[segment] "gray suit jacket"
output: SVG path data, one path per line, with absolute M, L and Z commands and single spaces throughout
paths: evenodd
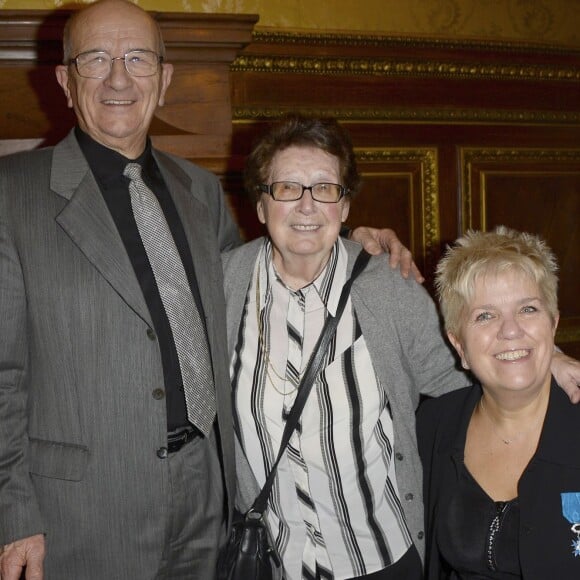
M 422 286 L 413 281 L 404 279 L 389 267 L 384 256 L 372 257 L 366 268 L 354 282 L 351 291 L 351 299 L 370 353 L 375 371 L 388 396 L 394 423 L 394 454 L 399 492 L 412 537 L 422 557 L 425 548 L 422 491 L 422 476 L 415 431 L 415 413 L 421 395 L 436 396 L 469 384 L 467 377 L 455 368 L 455 359 L 443 339 L 434 303 Z M 228 341 L 230 352 L 234 349 L 254 265 L 264 239 L 258 239 L 224 255 L 224 279 L 227 307 Z M 236 457 L 238 476 L 237 504 L 244 511 L 250 506 L 259 490 L 238 441 Z M 348 252 L 348 268 L 349 274 L 360 249 L 358 244 L 343 239 Z
M 155 451 L 166 444 L 167 427 L 165 403 L 151 394 L 163 383 L 161 357 L 146 304 L 120 236 L 72 132 L 56 147 L 0 158 L 0 544 L 39 533 L 47 533 L 48 550 L 46 564 L 50 578 L 149 578 L 160 560 L 169 499 L 167 461 L 158 458 Z M 155 157 L 174 200 L 188 238 L 205 314 L 214 371 L 225 481 L 230 507 L 235 481 L 228 359 L 225 340 L 225 310 L 220 252 L 239 243 L 238 232 L 228 212 L 219 182 L 213 175 L 185 161 L 154 150 Z

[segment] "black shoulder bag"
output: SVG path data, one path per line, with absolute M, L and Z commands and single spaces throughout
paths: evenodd
M 221 559 L 219 577 L 226 580 L 275 580 L 283 577 L 282 563 L 270 536 L 268 528 L 263 516 L 274 480 L 277 467 L 299 419 L 315 379 L 320 370 L 326 351 L 335 332 L 349 296 L 352 283 L 369 261 L 370 255 L 363 249 L 357 257 L 350 277 L 343 287 L 335 316 L 328 316 L 323 327 L 321 334 L 314 348 L 299 386 L 297 396 L 287 420 L 278 454 L 264 485 L 260 493 L 249 510 L 235 522 L 229 539 Z

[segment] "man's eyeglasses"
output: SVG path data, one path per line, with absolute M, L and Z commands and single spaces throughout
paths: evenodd
M 283 181 L 275 182 L 269 185 L 265 184 L 258 185 L 259 190 L 272 196 L 273 200 L 286 202 L 295 201 L 301 199 L 306 190 L 310 191 L 312 198 L 316 201 L 324 203 L 336 203 L 349 192 L 344 186 L 333 183 L 319 183 L 309 186 L 305 186 L 297 182 Z
M 69 60 L 69 64 L 74 63 L 79 76 L 87 78 L 101 79 L 108 77 L 112 69 L 114 60 L 123 60 L 126 71 L 131 75 L 135 77 L 145 77 L 154 75 L 157 71 L 160 63 L 163 61 L 163 57 L 152 51 L 146 50 L 132 50 L 119 57 L 111 57 L 106 51 L 90 51 L 82 53 Z

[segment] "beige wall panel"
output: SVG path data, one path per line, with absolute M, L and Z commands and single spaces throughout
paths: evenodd
M 568 45 L 580 47 L 579 5 L 577 0 L 536 0 L 523 2 L 519 0 L 368 0 L 362 2 L 353 2 L 349 0 L 295 0 L 291 3 L 284 0 L 137 0 L 137 4 L 149 10 L 164 11 L 217 13 L 260 14 L 260 27 L 289 28 L 315 30 L 341 30 L 386 33 L 404 35 L 441 35 L 455 37 L 534 41 Z M 46 9 L 63 7 L 67 3 L 62 0 L 0 0 L 0 9 Z

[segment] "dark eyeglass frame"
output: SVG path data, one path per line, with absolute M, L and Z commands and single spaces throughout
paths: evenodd
M 273 200 L 281 202 L 291 202 L 300 200 L 303 196 L 306 190 L 310 191 L 310 193 L 314 201 L 321 203 L 337 203 L 349 193 L 349 190 L 344 186 L 339 184 L 327 182 L 320 182 L 307 186 L 304 185 L 298 182 L 286 181 L 278 181 L 271 184 L 261 184 L 257 186 L 258 190 L 271 196 Z M 298 197 L 291 199 L 277 199 L 274 194 L 274 186 L 279 183 L 284 183 L 293 184 L 301 187 L 301 192 Z M 315 196 L 313 188 L 314 188 L 320 185 L 330 185 L 339 188 L 339 195 L 338 199 L 331 201 L 319 199 Z
M 155 75 L 159 69 L 159 65 L 163 63 L 164 57 L 151 50 L 143 49 L 135 49 L 127 52 L 123 55 L 118 57 L 112 57 L 108 52 L 95 50 L 87 51 L 80 53 L 68 61 L 69 65 L 74 63 L 77 73 L 83 78 L 89 78 L 100 79 L 107 78 L 110 74 L 112 70 L 114 61 L 119 60 L 123 60 L 125 69 L 128 74 L 137 78 L 144 78 Z M 89 54 L 100 55 L 108 57 L 110 60 L 107 74 L 99 76 L 88 76 L 80 71 L 78 60 L 79 58 Z M 136 75 L 129 70 L 127 63 L 127 56 L 135 54 L 151 54 L 155 56 L 157 60 L 157 64 L 155 70 L 150 73 L 142 75 Z

